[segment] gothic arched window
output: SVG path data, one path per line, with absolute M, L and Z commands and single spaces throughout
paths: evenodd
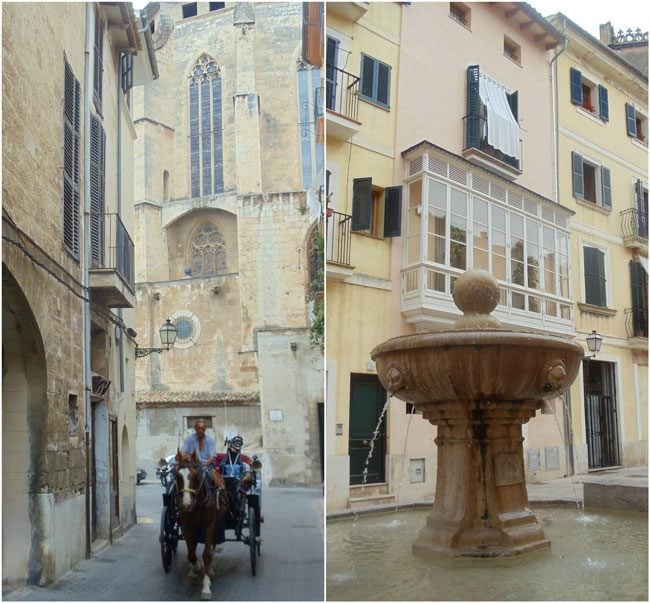
M 226 272 L 226 258 L 225 241 L 220 231 L 211 224 L 207 223 L 201 227 L 191 243 L 190 255 L 191 276 L 210 276 L 218 274 L 222 274 Z
M 191 197 L 196 197 L 223 192 L 223 155 L 222 132 L 222 90 L 220 70 L 215 60 L 204 54 L 191 69 L 189 92 Z

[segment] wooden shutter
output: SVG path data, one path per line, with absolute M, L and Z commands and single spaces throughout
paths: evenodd
M 637 136 L 636 125 L 636 112 L 634 107 L 628 103 L 626 103 L 625 108 L 626 116 L 627 134 L 630 136 L 635 137 Z
M 643 237 L 648 237 L 648 210 L 644 192 L 643 182 L 638 178 L 635 184 L 634 201 L 634 206 L 637 211 L 637 235 Z
M 481 128 L 481 103 L 479 93 L 479 81 L 480 73 L 479 66 L 475 65 L 467 67 L 467 99 L 466 148 L 480 148 Z
M 362 55 L 361 82 L 361 95 L 369 99 L 373 100 L 375 60 L 365 55 Z
M 644 269 L 641 263 L 630 260 L 629 264 L 630 266 L 631 290 L 634 336 L 640 336 L 645 335 L 647 338 L 647 277 Z
M 390 79 L 391 69 L 389 65 L 377 62 L 377 81 L 376 102 L 388 108 L 390 99 Z
M 601 167 L 601 174 L 602 196 L 602 203 L 604 208 L 610 209 L 612 208 L 611 189 L 611 179 L 610 170 L 604 167 Z
M 103 79 L 103 25 L 99 10 L 96 9 L 95 18 L 94 60 L 93 89 L 95 106 L 101 111 L 102 101 Z
M 341 112 L 342 108 L 339 102 L 337 107 L 337 81 L 338 55 L 339 41 L 328 36 L 326 46 L 326 108 L 334 111 Z
M 574 68 L 570 68 L 570 81 L 571 103 L 578 105 L 582 105 L 583 101 L 582 85 L 582 81 L 581 72 Z
M 372 178 L 368 177 L 364 178 L 358 178 L 353 180 L 353 196 L 352 219 L 352 231 L 364 231 L 370 229 L 372 216 Z
M 573 196 L 583 198 L 584 196 L 584 178 L 582 157 L 578 153 L 572 152 L 572 172 L 573 192 Z
M 584 247 L 584 265 L 585 287 L 585 299 L 586 303 L 602 307 L 606 307 L 606 286 L 604 264 L 604 253 L 596 248 L 588 247 Z
M 401 217 L 402 195 L 402 186 L 390 187 L 385 189 L 384 227 L 384 238 L 399 236 L 401 235 Z
M 609 121 L 608 100 L 608 92 L 606 88 L 600 85 L 598 86 L 599 96 L 599 111 L 600 117 L 603 121 L 607 122 Z
M 79 258 L 80 244 L 80 86 L 69 65 L 65 61 L 64 72 L 64 123 L 63 168 L 63 240 L 64 246 L 75 258 Z
M 122 92 L 127 93 L 133 86 L 133 55 L 122 53 L 120 60 L 121 82 Z
M 90 167 L 90 198 L 91 214 L 90 218 L 91 256 L 92 267 L 104 267 L 104 225 L 105 203 L 105 134 L 101 123 L 95 116 L 91 114 Z
M 303 58 L 305 62 L 317 67 L 322 67 L 322 62 L 321 43 L 322 33 L 321 24 L 323 3 L 317 2 L 307 2 L 303 4 Z

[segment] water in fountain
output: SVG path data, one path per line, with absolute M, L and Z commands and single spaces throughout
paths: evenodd
M 362 485 L 366 485 L 367 481 L 368 467 L 374 451 L 374 447 L 377 436 L 378 436 L 383 418 L 387 410 L 390 400 L 390 396 L 388 396 L 381 412 L 371 440 L 369 446 L 369 452 L 366 459 L 364 468 L 362 474 Z
M 648 600 L 648 526 L 644 513 L 591 511 L 582 519 L 572 507 L 540 506 L 534 510 L 552 544 L 551 548 L 523 556 L 486 559 L 437 559 L 412 555 L 411 545 L 427 515 L 426 509 L 406 509 L 396 512 L 360 515 L 355 525 L 348 519 L 329 520 L 327 527 L 327 600 L 403 601 L 474 600 L 574 600 L 578 601 L 623 600 Z

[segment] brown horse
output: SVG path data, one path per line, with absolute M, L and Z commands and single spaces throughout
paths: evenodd
M 202 600 L 211 600 L 211 581 L 214 576 L 212 565 L 214 547 L 221 518 L 226 511 L 227 503 L 223 478 L 214 469 L 203 468 L 195 452 L 190 455 L 178 451 L 176 457 L 176 477 L 180 502 L 180 525 L 188 550 L 188 559 L 194 572 L 203 573 Z M 197 562 L 196 547 L 201 539 L 204 543 L 202 559 L 203 567 Z

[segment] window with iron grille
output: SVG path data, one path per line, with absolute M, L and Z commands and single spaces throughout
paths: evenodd
M 90 145 L 90 203 L 91 207 L 90 224 L 91 250 L 91 266 L 96 267 L 103 267 L 105 251 L 105 156 L 106 138 L 102 124 L 95 116 L 91 114 Z
M 94 64 L 93 87 L 93 99 L 97 109 L 101 114 L 102 104 L 103 74 L 103 39 L 104 27 L 99 10 L 96 10 L 95 21 L 94 52 Z
M 192 68 L 190 76 L 189 93 L 190 157 L 191 196 L 196 197 L 223 192 L 222 93 L 222 85 L 220 71 L 216 61 L 207 55 L 203 55 Z
M 79 259 L 80 243 L 80 105 L 80 84 L 75 77 L 69 64 L 65 60 L 64 73 L 64 104 L 63 119 L 64 123 L 63 164 L 63 246 L 74 258 Z
M 385 108 L 389 108 L 390 100 L 390 89 L 391 67 L 367 55 L 361 54 L 361 98 Z

